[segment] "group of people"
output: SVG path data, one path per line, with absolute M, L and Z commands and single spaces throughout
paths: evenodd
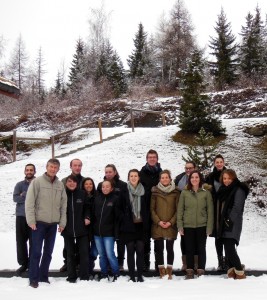
M 193 161 L 185 162 L 185 170 L 173 180 L 169 170 L 162 170 L 158 160 L 158 153 L 152 149 L 147 152 L 146 163 L 141 170 L 131 169 L 128 173 L 127 182 L 122 181 L 114 164 L 106 165 L 104 178 L 96 188 L 93 178 L 81 176 L 82 164 L 81 159 L 73 159 L 70 163 L 71 174 L 60 181 L 56 175 L 60 167 L 59 159 L 50 159 L 47 163 L 44 175 L 35 178 L 36 170 L 34 164 L 27 164 L 24 171 L 26 179 L 16 184 L 12 198 L 16 203 L 16 228 L 17 258 L 20 268 L 16 271 L 19 276 L 28 269 L 30 286 L 37 289 L 39 282 L 49 282 L 48 273 L 53 251 L 57 229 L 65 239 L 63 252 L 64 264 L 60 271 L 67 271 L 67 281 L 74 283 L 79 279 L 88 281 L 94 272 L 95 261 L 99 255 L 100 271 L 99 280 L 107 280 L 116 281 L 124 267 L 124 260 L 126 255 L 130 282 L 144 282 L 143 274 L 150 269 L 151 237 L 154 241 L 155 268 L 162 279 L 166 274 L 172 280 L 174 256 L 174 243 L 179 233 L 181 237 L 182 268 L 185 272 L 185 279 L 192 279 L 205 274 L 206 256 L 206 241 L 208 236 L 215 236 L 215 246 L 218 258 L 218 270 L 227 272 L 228 278 L 245 279 L 246 275 L 237 252 L 241 233 L 245 200 L 249 191 L 248 187 L 239 181 L 234 170 L 225 168 L 224 158 L 218 154 L 214 160 L 214 169 L 205 179 Z M 167 253 L 167 263 L 164 262 L 164 247 Z M 117 250 L 115 255 L 115 242 Z

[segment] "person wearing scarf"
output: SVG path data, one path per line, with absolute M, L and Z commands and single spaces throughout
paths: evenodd
M 240 279 L 246 278 L 246 275 L 235 247 L 239 245 L 242 228 L 244 207 L 245 201 L 249 193 L 249 189 L 247 185 L 239 181 L 234 170 L 226 169 L 221 173 L 221 186 L 218 191 L 217 196 L 217 222 L 216 226 L 217 232 L 217 236 L 222 239 L 229 265 L 229 268 L 227 272 L 229 278 Z
M 213 162 L 214 166 L 213 171 L 207 176 L 205 182 L 212 186 L 212 190 L 211 191 L 213 200 L 214 208 L 214 228 L 216 227 L 215 225 L 217 221 L 216 219 L 217 213 L 216 214 L 217 208 L 217 193 L 221 185 L 220 178 L 222 171 L 226 169 L 224 159 L 222 155 L 218 154 L 219 155 L 216 155 Z M 228 263 L 227 258 L 224 254 L 223 256 L 224 249 L 223 245 L 222 240 L 217 237 L 215 229 L 211 236 L 215 237 L 215 246 L 218 259 L 218 264 L 217 271 L 227 271 L 228 267 Z
M 168 279 L 172 279 L 172 270 L 174 259 L 174 253 L 173 249 L 174 245 L 174 241 L 178 238 L 177 237 L 178 232 L 176 224 L 177 213 L 177 209 L 180 193 L 174 182 L 172 180 L 171 175 L 169 170 L 165 170 L 160 173 L 159 181 L 160 180 L 158 184 L 152 188 L 151 203 L 150 209 L 151 213 L 152 222 L 152 228 L 151 235 L 154 240 L 154 244 L 155 260 L 158 265 L 159 274 L 161 279 L 167 272 L 168 276 Z M 164 240 L 166 240 L 167 260 L 167 267 L 165 270 L 164 261 Z
M 144 282 L 143 276 L 144 252 L 144 224 L 143 220 L 146 216 L 145 211 L 145 201 L 144 199 L 145 191 L 143 186 L 140 182 L 140 175 L 138 169 L 131 169 L 128 173 L 128 180 L 127 184 L 128 190 L 128 197 L 122 198 L 120 202 L 121 219 L 120 228 L 120 239 L 126 244 L 127 250 L 127 261 L 130 278 L 129 281 L 136 282 L 135 273 L 135 263 L 137 267 L 137 282 Z M 135 252 L 136 254 L 136 263 L 135 260 Z

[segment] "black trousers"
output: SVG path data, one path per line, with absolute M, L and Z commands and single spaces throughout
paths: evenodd
M 206 241 L 207 237 L 206 232 L 206 227 L 201 227 L 197 228 L 184 228 L 184 237 L 186 252 L 186 256 L 187 268 L 190 269 L 194 269 L 194 257 L 196 250 L 198 254 L 198 268 L 201 269 L 205 269 L 206 261 Z
M 26 221 L 26 217 L 20 216 L 16 216 L 16 237 L 17 257 L 17 261 L 19 265 L 21 265 L 28 266 L 29 262 L 29 258 L 31 250 L 31 229 L 28 225 Z M 29 243 L 29 248 L 28 245 L 28 241 Z
M 155 260 L 158 266 L 160 265 L 164 265 L 164 239 L 158 239 L 154 241 L 155 251 Z M 166 240 L 167 259 L 167 265 L 168 265 L 172 266 L 174 261 L 174 248 L 173 250 L 175 240 Z
M 67 253 L 67 266 L 68 278 L 71 279 L 77 279 L 76 264 L 76 245 L 77 243 L 80 259 L 79 276 L 81 280 L 88 280 L 89 278 L 89 270 L 88 266 L 89 262 L 89 243 L 88 236 L 86 235 L 84 236 L 78 237 L 76 238 L 68 236 L 64 236 L 64 240 Z
M 223 255 L 223 247 L 224 249 L 223 240 L 221 238 L 217 239 L 219 238 L 215 238 L 215 244 L 216 252 L 218 257 L 222 257 Z
M 228 260 L 228 263 L 230 268 L 233 267 L 237 270 L 243 270 L 241 264 L 241 262 L 236 250 L 236 242 L 234 239 L 228 238 L 223 238 L 222 241 L 225 249 L 225 253 Z
M 124 262 L 125 254 L 125 244 L 122 240 L 118 240 L 116 241 L 117 247 L 117 257 L 119 266 L 123 266 Z
M 126 245 L 127 249 L 127 261 L 129 273 L 131 277 L 134 276 L 135 268 L 135 263 L 137 268 L 137 276 L 142 276 L 143 271 L 144 257 L 144 242 L 141 240 L 135 240 L 137 241 L 132 241 L 127 243 Z M 136 263 L 135 262 L 135 253 L 136 255 Z

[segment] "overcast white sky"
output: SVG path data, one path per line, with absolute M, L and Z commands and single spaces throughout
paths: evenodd
M 76 41 L 80 37 L 86 40 L 88 36 L 88 20 L 90 7 L 98 7 L 102 4 L 100 0 L 0 0 L 0 35 L 4 37 L 6 50 L 0 64 L 0 69 L 8 60 L 11 52 L 20 33 L 26 45 L 26 50 L 33 61 L 37 56 L 38 50 L 41 46 L 46 63 L 46 85 L 51 86 L 54 82 L 62 61 L 68 68 L 75 52 Z M 133 38 L 141 21 L 146 32 L 153 33 L 163 12 L 168 13 L 177 0 L 105 0 L 106 12 L 111 12 L 110 32 L 112 45 L 118 52 L 126 67 L 126 60 L 133 48 Z M 232 25 L 233 33 L 237 35 L 245 23 L 245 17 L 250 10 L 253 14 L 257 3 L 261 9 L 262 17 L 267 13 L 267 0 L 184 0 L 192 19 L 196 34 L 200 45 L 204 47 L 209 42 L 209 36 L 214 34 L 214 26 L 221 8 L 224 8 L 228 20 Z

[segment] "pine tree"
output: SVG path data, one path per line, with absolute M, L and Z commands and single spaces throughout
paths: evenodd
M 231 30 L 231 24 L 227 22 L 227 18 L 222 8 L 221 12 L 216 23 L 215 29 L 217 36 L 211 39 L 209 46 L 212 50 L 211 55 L 215 56 L 215 61 L 209 62 L 211 73 L 214 77 L 215 84 L 220 91 L 226 88 L 226 86 L 230 86 L 234 84 L 237 78 L 238 60 L 238 47 L 235 41 L 236 39 Z
M 183 74 L 183 84 L 182 93 L 183 99 L 180 106 L 179 124 L 182 131 L 189 133 L 198 133 L 202 126 L 206 132 L 212 132 L 216 136 L 221 134 L 224 130 L 222 127 L 221 121 L 215 116 L 215 112 L 212 109 L 209 104 L 209 98 L 206 94 L 202 94 L 205 92 L 206 85 L 204 82 L 204 64 L 200 50 L 195 50 L 192 55 L 191 59 L 188 63 L 187 69 Z
M 250 12 L 246 17 L 246 25 L 242 26 L 241 33 L 242 38 L 240 50 L 241 71 L 249 78 L 253 80 L 258 81 L 265 72 L 266 74 L 266 34 L 266 29 L 263 24 L 263 22 L 261 19 L 260 10 L 257 6 L 255 17 Z
M 147 55 L 147 34 L 144 30 L 142 23 L 141 22 L 138 26 L 138 30 L 136 34 L 135 33 L 134 44 L 134 49 L 132 53 L 127 60 L 129 67 L 129 74 L 130 78 L 134 79 L 136 78 L 143 79 L 146 74 L 145 69 L 146 71 L 146 67 L 149 63 L 149 59 Z
M 214 142 L 214 136 L 210 133 L 206 133 L 204 129 L 202 127 L 195 138 L 195 146 L 189 146 L 187 150 L 187 157 L 182 156 L 183 161 L 194 161 L 202 173 L 205 173 L 205 170 L 211 167 L 213 163 L 214 158 L 216 154 L 215 151 L 217 149 L 217 145 Z
M 74 54 L 70 70 L 69 79 L 69 83 L 68 85 L 72 92 L 78 95 L 80 94 L 80 90 L 85 79 L 86 70 L 85 72 L 86 67 L 85 52 L 85 47 L 84 43 L 80 38 L 77 42 L 76 47 L 76 53 Z

